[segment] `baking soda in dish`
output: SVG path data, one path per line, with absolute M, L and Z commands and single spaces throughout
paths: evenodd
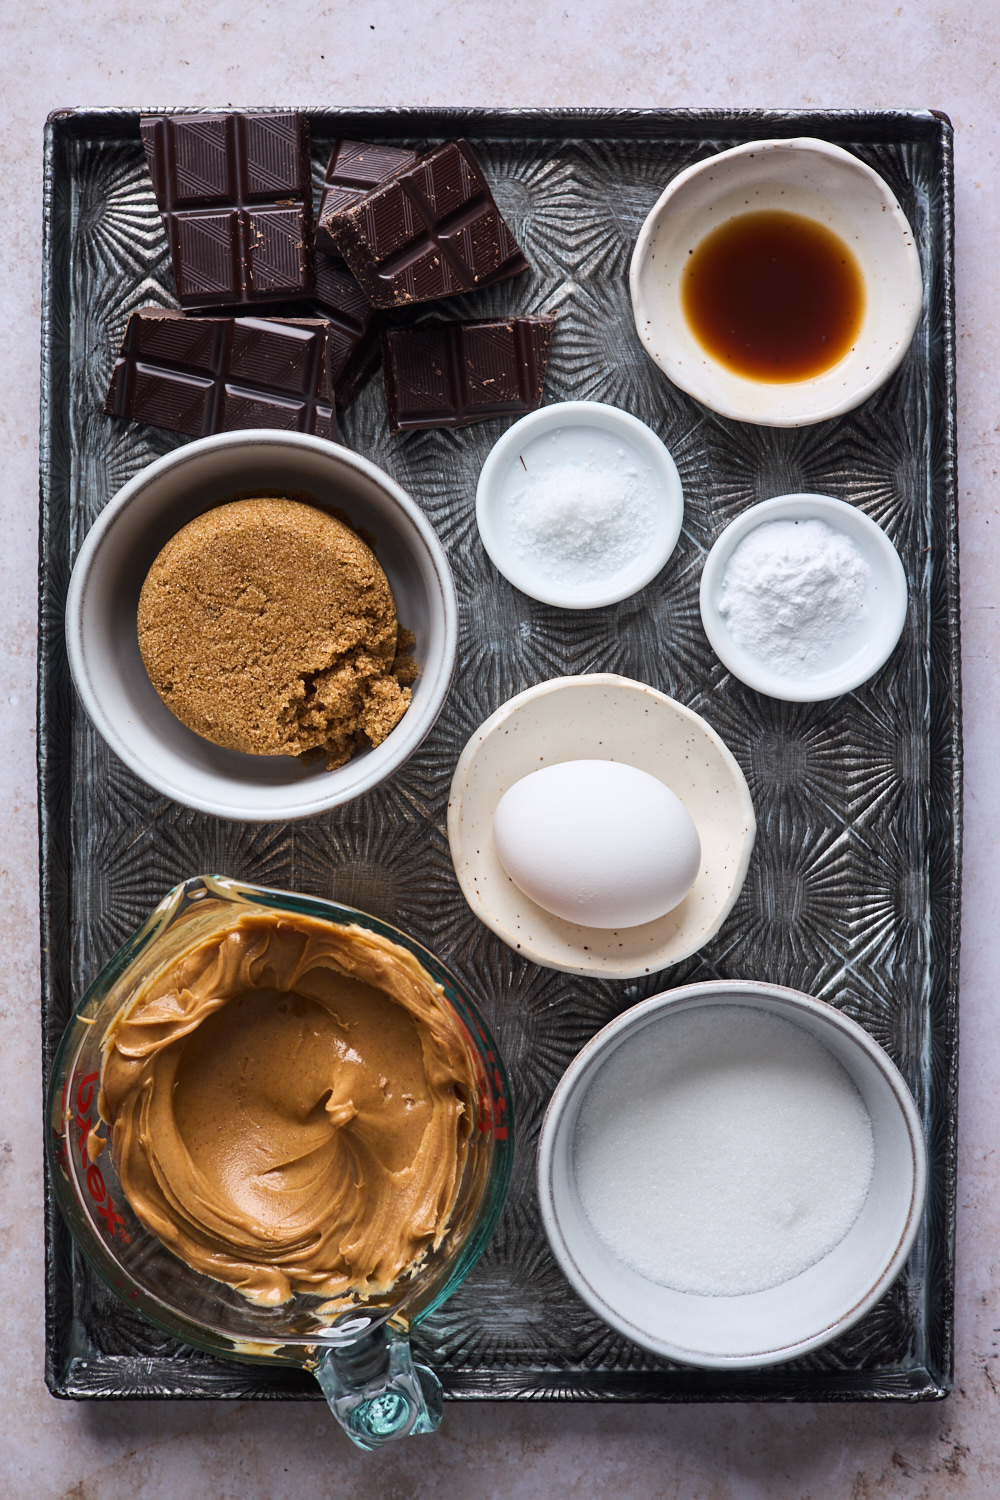
M 657 527 L 657 497 L 651 468 L 631 445 L 604 430 L 569 426 L 528 443 L 508 471 L 503 488 L 505 525 L 516 553 L 540 575 L 569 584 L 584 583 L 615 575 L 633 563 L 650 544 Z
M 660 1017 L 623 1042 L 598 1072 L 582 1103 L 574 1144 L 575 1175 L 582 1206 L 596 1233 L 617 1257 L 652 1282 L 691 1294 L 732 1296 L 762 1291 L 792 1278 L 826 1255 L 843 1239 L 864 1205 L 873 1172 L 874 1150 L 870 1118 L 850 1077 L 829 1051 L 801 1027 L 751 1006 L 713 1006 Z
M 749 533 L 735 548 L 725 570 L 719 608 L 736 643 L 782 675 L 794 675 L 819 665 L 825 656 L 855 630 L 865 617 L 864 597 L 871 569 L 849 536 L 816 519 L 767 521 Z

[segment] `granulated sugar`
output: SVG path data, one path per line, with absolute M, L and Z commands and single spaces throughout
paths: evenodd
M 541 575 L 566 584 L 584 583 L 615 575 L 632 563 L 648 546 L 657 523 L 656 500 L 650 468 L 635 450 L 610 433 L 573 427 L 536 439 L 526 446 L 504 484 L 505 523 L 516 553 Z
M 868 1192 L 874 1161 L 871 1121 L 855 1086 L 832 1054 L 801 1027 L 746 1005 L 685 1011 L 658 1019 L 625 1041 L 604 1064 L 583 1100 L 575 1140 L 575 1172 L 582 1205 L 595 1231 L 618 1258 L 655 1283 L 689 1293 L 728 1296 L 762 1291 L 792 1278 L 823 1257 L 841 1241 L 860 1212 Z
M 864 597 L 871 567 L 848 536 L 816 519 L 782 520 L 764 523 L 749 533 L 735 548 L 725 570 L 719 608 L 736 643 L 782 675 L 793 675 L 815 667 L 865 619 Z

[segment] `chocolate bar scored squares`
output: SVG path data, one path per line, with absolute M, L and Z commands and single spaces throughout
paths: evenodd
M 486 418 L 531 412 L 541 405 L 546 368 L 555 319 L 549 315 L 472 323 L 429 324 L 410 329 L 390 329 L 383 332 L 383 361 L 390 427 L 393 432 L 432 427 L 458 428 Z
M 376 143 L 339 139 L 335 143 L 327 170 L 316 226 L 316 245 L 318 250 L 335 254 L 337 222 L 347 208 L 353 205 L 369 191 L 397 173 L 417 163 L 418 157 L 414 151 Z
M 180 305 L 191 308 L 284 301 L 313 295 L 312 202 L 308 123 L 301 114 L 233 114 L 143 117 L 140 129 L 158 204 L 168 238 Z
M 132 313 L 112 376 L 104 412 L 197 437 L 219 432 L 259 427 L 305 432 L 336 441 L 338 432 L 326 362 L 327 322 L 321 319 L 284 320 L 247 317 L 189 317 L 180 312 L 149 308 Z
M 464 292 L 521 274 L 529 267 L 499 210 L 468 142 L 453 141 L 438 147 L 409 169 L 399 172 L 329 219 L 336 245 L 374 307 L 396 307 Z

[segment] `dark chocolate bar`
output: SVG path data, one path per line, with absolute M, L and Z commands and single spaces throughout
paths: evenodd
M 393 329 L 383 332 L 384 375 L 391 431 L 432 427 L 458 428 L 486 418 L 531 412 L 541 405 L 546 368 L 555 318 L 539 316 L 474 323 L 429 324 L 410 329 Z
M 441 146 L 407 170 L 400 172 L 343 209 L 333 224 L 336 249 L 347 262 L 373 306 L 380 308 L 400 306 L 465 292 L 520 274 L 529 267 L 500 213 L 469 144 L 459 140 Z
M 324 319 L 285 320 L 250 317 L 189 317 L 182 313 L 147 307 L 131 314 L 109 388 L 104 412 L 199 437 L 214 433 L 258 427 L 305 432 L 335 441 L 339 438 L 326 362 L 326 346 L 329 326 Z
M 180 304 L 189 308 L 256 304 L 309 297 L 314 287 L 312 199 L 308 123 L 300 114 L 233 114 L 143 117 L 140 128 L 157 200 L 167 234 Z
M 338 407 L 346 408 L 378 367 L 381 355 L 376 313 L 344 261 L 318 250 L 316 254 L 316 300 L 331 325 L 326 347 L 328 374 Z
M 316 246 L 318 250 L 336 251 L 335 229 L 338 219 L 347 208 L 355 203 L 369 191 L 397 173 L 415 164 L 419 158 L 415 152 L 381 144 L 344 140 L 338 140 L 335 144 L 327 171 L 316 227 Z

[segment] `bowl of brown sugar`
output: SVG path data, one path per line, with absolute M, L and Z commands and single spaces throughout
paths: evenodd
M 83 542 L 70 582 L 65 622 L 72 678 L 90 720 L 117 756 L 147 783 L 179 803 L 225 818 L 284 821 L 309 816 L 353 799 L 395 772 L 420 744 L 438 717 L 451 684 L 457 647 L 457 609 L 449 564 L 433 529 L 415 502 L 387 475 L 355 452 L 310 435 L 260 430 L 222 434 L 190 443 L 142 469 L 109 503 Z
M 754 424 L 793 427 L 822 421 L 857 407 L 886 381 L 903 360 L 918 325 L 923 303 L 922 275 L 913 230 L 887 182 L 859 158 L 830 142 L 802 138 L 753 142 L 719 153 L 684 170 L 668 184 L 641 229 L 631 262 L 630 285 L 636 328 L 648 354 L 678 387 L 721 415 Z

